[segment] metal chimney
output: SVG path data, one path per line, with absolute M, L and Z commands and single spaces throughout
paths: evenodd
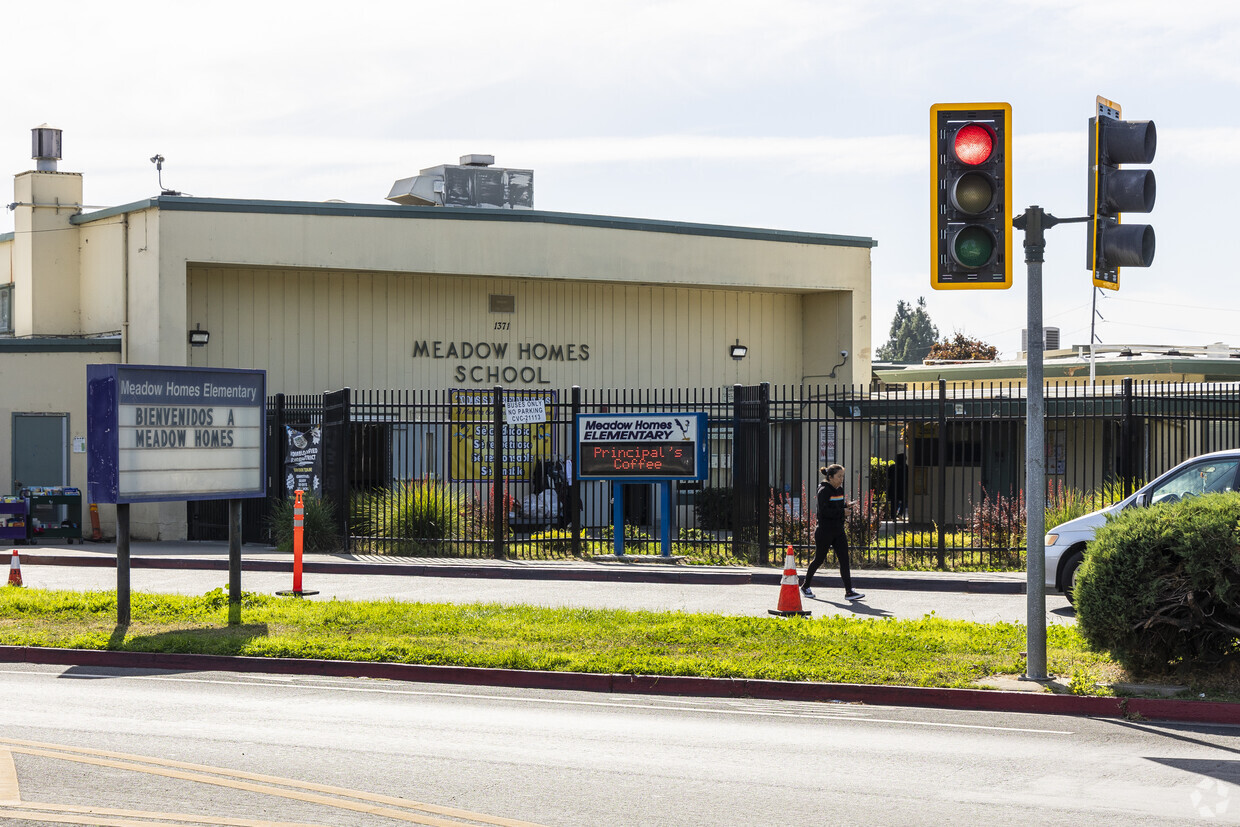
M 44 124 L 39 127 L 32 129 L 32 157 L 37 163 L 35 168 L 39 171 L 57 171 L 57 163 L 62 157 L 62 131 Z

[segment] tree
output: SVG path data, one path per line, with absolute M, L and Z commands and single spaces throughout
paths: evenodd
M 935 360 L 994 360 L 997 355 L 997 348 L 980 340 L 966 337 L 963 333 L 957 332 L 953 338 L 934 343 L 930 349 L 928 358 Z
M 938 329 L 931 321 L 925 307 L 925 297 L 919 297 L 916 308 L 900 299 L 897 304 L 896 314 L 891 325 L 889 341 L 878 350 L 877 356 L 880 360 L 900 364 L 919 364 L 927 355 L 939 336 Z

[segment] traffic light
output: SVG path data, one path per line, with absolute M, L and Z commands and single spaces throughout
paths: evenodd
M 932 195 L 931 286 L 935 289 L 1007 289 L 1012 285 L 1011 168 L 1011 105 L 1006 103 L 974 103 L 970 104 L 936 104 L 931 107 Z
M 1098 96 L 1098 115 L 1089 120 L 1088 232 L 1086 268 L 1092 271 L 1093 285 L 1114 290 L 1119 289 L 1119 268 L 1125 266 L 1149 267 L 1155 253 L 1155 233 L 1150 225 L 1121 223 L 1121 214 L 1125 212 L 1148 213 L 1153 209 L 1156 193 L 1155 175 L 1150 169 L 1121 169 L 1120 164 L 1150 164 L 1155 156 L 1157 139 L 1155 124 L 1151 121 L 1123 121 L 1119 104 Z

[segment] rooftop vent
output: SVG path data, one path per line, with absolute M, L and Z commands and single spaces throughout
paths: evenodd
M 39 127 L 32 129 L 32 158 L 37 162 L 36 169 L 40 171 L 57 171 L 57 163 L 62 157 L 62 130 L 44 124 Z
M 510 169 L 494 167 L 494 155 L 470 154 L 460 157 L 460 165 L 443 165 L 421 170 L 419 175 L 395 181 L 386 199 L 398 204 L 407 205 L 513 209 L 533 209 L 533 171 L 526 169 Z

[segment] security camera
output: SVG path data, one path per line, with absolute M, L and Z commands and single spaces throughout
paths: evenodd
M 841 350 L 840 352 L 841 358 L 847 359 L 849 351 L 845 350 Z

